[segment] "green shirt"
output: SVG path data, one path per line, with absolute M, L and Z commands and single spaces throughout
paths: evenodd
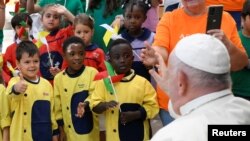
M 82 0 L 39 0 L 38 5 L 41 7 L 43 7 L 48 4 L 58 4 L 63 5 L 74 15 L 78 15 L 79 13 L 83 13 L 83 7 L 81 1 Z
M 237 96 L 239 96 L 250 97 L 250 69 L 245 68 L 243 69 L 235 72 L 231 72 L 232 81 L 233 83 L 232 87 L 233 93 Z M 250 57 L 250 38 L 246 37 L 242 34 L 242 31 L 239 31 L 239 35 L 241 39 L 243 45 L 245 49 L 248 56 L 248 60 Z
M 92 39 L 93 43 L 95 43 L 106 52 L 108 51 L 107 46 L 106 48 L 105 44 L 103 40 L 103 37 L 106 31 L 107 30 L 99 25 L 104 24 L 106 24 L 105 23 L 109 25 L 112 23 L 116 16 L 117 15 L 119 15 L 123 13 L 123 9 L 121 8 L 116 9 L 110 16 L 109 14 L 106 18 L 102 16 L 104 15 L 103 14 L 105 9 L 105 1 L 103 0 L 100 3 L 99 7 L 97 9 L 91 10 L 88 9 L 87 13 L 91 15 L 95 21 L 94 29 L 95 29 L 94 35 Z
M 82 5 L 83 7 L 83 11 L 86 12 L 85 10 L 86 8 L 86 0 L 81 0 Z

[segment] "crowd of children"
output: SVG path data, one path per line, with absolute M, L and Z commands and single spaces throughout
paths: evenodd
M 140 28 L 146 19 L 147 10 L 150 8 L 150 4 L 142 1 L 126 1 L 124 13 L 125 21 L 125 30 L 117 37 L 125 39 L 118 39 L 110 40 L 111 44 L 107 47 L 95 43 L 94 34 L 100 35 L 98 29 L 96 29 L 96 20 L 89 15 L 96 16 L 96 8 L 104 1 L 91 1 L 92 5 L 89 8 L 89 14 L 82 13 L 83 9 L 78 13 L 72 13 L 61 4 L 51 4 L 50 2 L 40 1 L 36 6 L 33 0 L 19 1 L 30 13 L 20 11 L 15 13 L 11 21 L 12 28 L 15 32 L 14 43 L 7 47 L 5 54 L 3 56 L 3 83 L 0 88 L 0 123 L 2 131 L 0 135 L 0 140 L 9 141 L 64 141 L 87 140 L 91 141 L 108 140 L 149 140 L 152 135 L 150 124 L 150 120 L 156 116 L 159 110 L 156 98 L 156 91 L 150 83 L 150 78 L 147 72 L 147 68 L 140 62 L 139 54 L 145 40 L 152 44 L 154 33 L 146 28 Z M 112 96 L 105 86 L 104 78 L 95 82 L 95 77 L 104 72 L 109 73 L 105 64 L 105 60 L 109 62 L 114 69 L 112 73 L 116 75 L 122 74 L 123 78 L 117 83 L 110 82 L 116 92 Z M 99 16 L 105 18 L 109 17 L 108 21 L 112 21 L 116 15 L 111 14 L 113 10 L 121 14 L 123 10 L 118 1 L 112 0 L 113 8 L 106 3 L 104 8 L 106 12 Z M 41 16 L 41 29 L 36 36 L 32 35 L 32 27 L 37 25 L 33 25 L 34 21 L 30 14 L 33 12 L 40 12 Z M 98 117 L 102 112 L 105 117 L 106 125 L 106 139 L 100 136 L 99 118 Z M 0 0 L 1 8 L 1 14 L 5 12 L 5 4 L 3 0 Z M 61 27 L 62 19 L 69 21 L 67 26 Z M 139 73 L 141 68 L 143 68 L 143 73 Z M 105 52 L 108 52 L 107 59 Z M 108 48 L 105 50 L 100 48 Z
M 11 25 L 15 33 L 14 41 L 6 50 L 4 54 L 0 54 L 3 59 L 0 70 L 0 141 L 76 141 L 80 140 L 93 141 L 111 141 L 141 141 L 150 140 L 152 134 L 150 120 L 156 116 L 160 110 L 153 81 L 148 71 L 151 67 L 145 66 L 141 57 L 141 50 L 153 43 L 158 21 L 158 15 L 154 17 L 157 7 L 162 0 L 70 0 L 39 0 L 36 5 L 36 0 L 20 0 L 20 5 L 28 11 L 16 11 L 11 20 Z M 243 84 L 237 79 L 241 78 L 247 81 L 250 65 L 243 70 L 232 74 L 234 83 L 233 88 L 237 95 L 249 100 L 249 94 L 240 90 L 249 91 L 248 83 Z M 249 29 L 249 0 L 246 0 L 243 10 L 242 17 L 243 30 L 239 32 L 248 54 L 248 45 L 250 33 Z M 113 35 L 108 44 L 103 43 L 107 30 L 99 25 L 104 24 L 122 23 L 118 35 Z M 5 6 L 8 0 L 0 0 L 0 46 L 2 50 L 3 29 L 5 18 Z M 101 126 L 99 118 L 103 114 L 105 118 L 106 140 L 100 134 Z M 31 14 L 36 12 L 40 18 L 38 22 Z M 154 19 L 153 25 L 149 22 Z M 122 20 L 117 23 L 117 19 Z M 42 27 L 36 29 L 32 27 Z M 245 86 L 244 90 L 241 86 Z

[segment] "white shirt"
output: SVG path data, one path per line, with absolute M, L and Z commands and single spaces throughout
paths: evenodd
M 208 125 L 213 124 L 250 124 L 250 102 L 241 98 L 235 97 L 232 94 L 231 90 L 227 89 L 221 91 L 212 93 L 195 99 L 187 103 L 180 108 L 181 116 L 171 123 L 158 131 L 151 141 L 207 141 L 208 133 Z

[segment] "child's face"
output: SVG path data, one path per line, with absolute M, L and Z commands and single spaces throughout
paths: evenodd
M 117 74 L 123 74 L 128 75 L 130 72 L 131 67 L 133 62 L 134 56 L 133 58 L 132 49 L 126 44 L 119 44 L 113 47 L 112 48 L 110 52 L 110 62 L 112 65 L 114 69 Z
M 80 44 L 77 44 L 73 43 L 69 45 L 65 53 L 64 54 L 64 59 L 67 61 L 68 65 L 68 69 L 69 73 L 73 74 L 77 72 L 82 68 L 83 64 L 83 62 L 85 55 L 84 47 Z
M 29 56 L 29 54 L 25 52 L 26 53 L 23 53 L 21 58 L 20 61 L 17 61 L 17 66 L 20 71 L 25 78 L 29 80 L 35 80 L 37 79 L 37 75 L 39 70 L 39 56 L 38 54 L 34 54 L 34 56 Z
M 245 33 L 250 33 L 250 15 L 247 15 L 244 20 L 242 17 L 241 22 L 242 20 L 243 31 L 247 32 Z
M 28 35 L 30 28 L 30 26 L 26 26 L 25 29 L 27 31 L 24 31 L 28 34 L 26 36 L 25 33 L 19 38 L 21 41 L 28 40 L 29 39 L 29 35 Z M 15 32 L 18 34 L 19 33 L 22 26 L 16 26 L 15 28 Z
M 130 34 L 139 34 L 141 30 L 141 27 L 146 18 L 146 16 L 143 12 L 142 9 L 137 6 L 133 6 L 132 12 L 130 8 L 127 8 L 125 12 L 125 17 L 124 24 L 126 28 Z
M 42 20 L 43 25 L 44 29 L 48 31 L 52 31 L 57 28 L 59 27 L 60 23 L 60 15 L 56 13 L 58 12 L 54 11 L 52 7 L 49 7 L 44 13 L 41 20 Z
M 90 45 L 91 41 L 94 31 L 89 27 L 85 25 L 81 24 L 77 24 L 75 27 L 74 31 L 74 35 L 82 39 L 83 39 L 83 40 L 86 45 Z

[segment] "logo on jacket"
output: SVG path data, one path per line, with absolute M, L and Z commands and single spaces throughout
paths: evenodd
M 49 96 L 49 93 L 45 92 L 43 92 L 44 97 L 45 96 Z
M 80 88 L 84 88 L 85 84 L 78 84 L 79 89 Z

